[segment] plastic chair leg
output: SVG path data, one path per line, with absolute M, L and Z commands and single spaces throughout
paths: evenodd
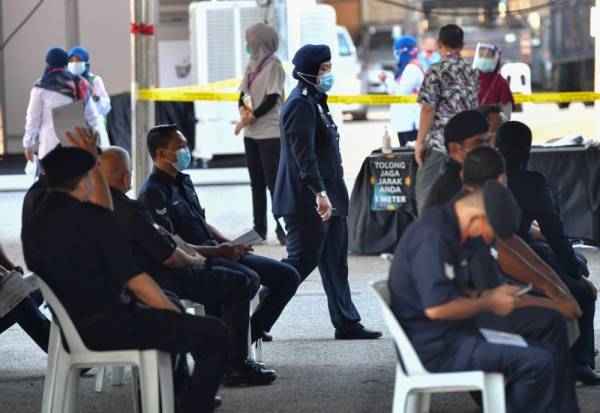
M 57 326 L 53 323 L 51 326 L 48 349 L 48 355 L 47 370 L 44 385 L 41 413 L 52 413 L 52 404 L 55 385 L 55 376 L 59 355 L 60 337 Z
M 70 363 L 68 357 L 59 357 L 55 370 L 55 381 L 53 395 L 51 412 L 63 412 L 64 410 L 66 396 L 69 378 L 70 368 Z
M 140 382 L 142 405 L 142 411 L 145 413 L 160 413 L 159 392 L 158 362 L 156 352 L 151 350 L 141 351 Z
M 173 374 L 170 354 L 166 353 L 159 353 L 159 367 L 158 371 L 159 377 L 160 394 L 161 402 L 161 413 L 173 413 L 175 404 L 173 382 Z
M 417 393 L 408 393 L 406 400 L 406 403 L 405 412 L 410 413 L 421 413 L 420 409 L 420 405 L 421 395 Z
M 397 362 L 396 364 L 395 383 L 393 401 L 393 413 L 404 413 L 407 406 L 406 406 L 408 399 L 409 393 L 409 389 L 406 389 L 403 382 L 401 378 L 404 373 L 402 371 L 400 366 Z
M 72 368 L 69 372 L 67 380 L 66 392 L 65 396 L 63 413 L 71 413 L 75 411 L 75 406 L 76 398 L 78 391 L 80 374 L 80 370 Z
M 104 385 L 104 379 L 107 367 L 98 367 L 97 369 L 95 387 L 95 391 L 99 393 L 103 391 Z
M 485 384 L 482 390 L 482 395 L 483 413 L 506 413 L 505 390 L 503 377 L 498 375 L 491 375 L 487 374 L 484 379 Z
M 124 381 L 124 372 L 125 368 L 122 366 L 113 366 L 112 369 L 112 376 L 111 380 L 112 386 L 119 386 L 123 385 Z

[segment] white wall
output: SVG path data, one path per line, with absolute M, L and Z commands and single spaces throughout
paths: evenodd
M 46 0 L 4 50 L 6 98 L 6 124 L 7 149 L 9 153 L 21 153 L 21 139 L 23 132 L 29 93 L 33 84 L 41 75 L 45 66 L 45 54 L 50 47 L 61 46 L 68 49 L 76 45 L 67 44 L 66 11 L 67 0 Z M 130 0 L 78 0 L 79 22 L 79 44 L 90 51 L 92 72 L 100 74 L 105 82 L 109 95 L 129 91 L 131 82 L 130 75 Z M 2 19 L 0 26 L 5 39 L 36 4 L 38 0 L 10 0 L 2 2 Z M 187 22 L 165 23 L 157 27 L 157 40 L 187 40 L 190 36 Z
M 33 83 L 41 76 L 45 66 L 45 56 L 48 49 L 57 46 L 63 46 L 66 41 L 65 16 L 65 0 L 46 0 L 37 12 L 17 34 L 4 49 L 6 114 L 5 124 L 8 137 L 12 139 L 7 140 L 7 150 L 12 153 L 21 151 L 20 139 L 14 139 L 14 135 L 22 137 L 29 94 Z M 38 0 L 3 1 L 2 8 L 3 20 L 0 24 L 4 39 L 8 36 L 36 4 Z

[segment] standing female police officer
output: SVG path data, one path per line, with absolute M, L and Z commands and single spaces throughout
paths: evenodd
M 276 216 L 283 216 L 287 227 L 287 245 L 288 257 L 282 261 L 295 267 L 303 280 L 318 266 L 327 298 L 331 320 L 336 330 L 335 335 L 336 339 L 371 339 L 380 337 L 381 333 L 367 330 L 360 323 L 360 317 L 352 301 L 348 281 L 347 254 L 347 232 L 348 194 L 344 181 L 337 128 L 329 111 L 326 92 L 332 88 L 334 78 L 331 69 L 331 53 L 329 47 L 324 45 L 307 45 L 298 50 L 292 61 L 294 65 L 293 77 L 299 80 L 297 87 L 292 91 L 280 114 L 280 128 L 281 152 L 278 172 L 273 198 L 273 211 Z

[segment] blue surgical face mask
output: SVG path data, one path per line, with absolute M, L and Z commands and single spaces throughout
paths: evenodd
M 173 152 L 176 156 L 176 160 L 171 163 L 177 171 L 182 171 L 188 168 L 191 162 L 191 153 L 187 147 L 183 147 L 176 151 L 172 151 L 166 150 L 169 152 Z
M 250 46 L 246 46 L 245 51 L 249 54 L 251 55 L 253 51 L 253 50 Z
M 73 74 L 79 76 L 83 74 L 85 72 L 86 68 L 86 63 L 84 62 L 75 61 L 73 62 L 69 62 L 68 65 L 68 70 Z
M 325 93 L 331 90 L 333 86 L 334 82 L 334 75 L 332 72 L 328 72 L 319 76 L 320 84 L 316 86 L 321 92 Z
M 492 58 L 483 58 L 479 57 L 477 61 L 476 65 L 479 70 L 484 73 L 490 73 L 494 71 L 496 67 L 497 64 L 496 59 Z

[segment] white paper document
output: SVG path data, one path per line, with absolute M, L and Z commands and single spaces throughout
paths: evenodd
M 66 132 L 74 133 L 77 127 L 82 128 L 88 128 L 84 112 L 84 104 L 82 100 L 78 100 L 68 104 L 52 109 L 53 122 L 56 135 L 58 139 L 63 146 L 70 146 L 64 136 Z
M 254 229 L 253 229 L 240 236 L 231 242 L 232 246 L 247 245 L 254 245 L 264 240 L 263 239 Z
M 528 347 L 528 345 L 521 335 L 510 333 L 489 329 L 483 328 L 478 329 L 488 343 L 506 345 L 514 346 L 519 347 Z
M 179 235 L 173 233 L 172 238 L 176 243 L 178 247 L 188 254 L 194 257 L 199 257 L 200 255 L 183 240 Z
M 16 271 L 12 271 L 7 275 L 0 279 L 0 318 L 4 317 L 7 313 L 17 306 L 20 302 L 32 292 L 34 291 L 34 287 L 28 282 L 22 278 L 21 274 Z

